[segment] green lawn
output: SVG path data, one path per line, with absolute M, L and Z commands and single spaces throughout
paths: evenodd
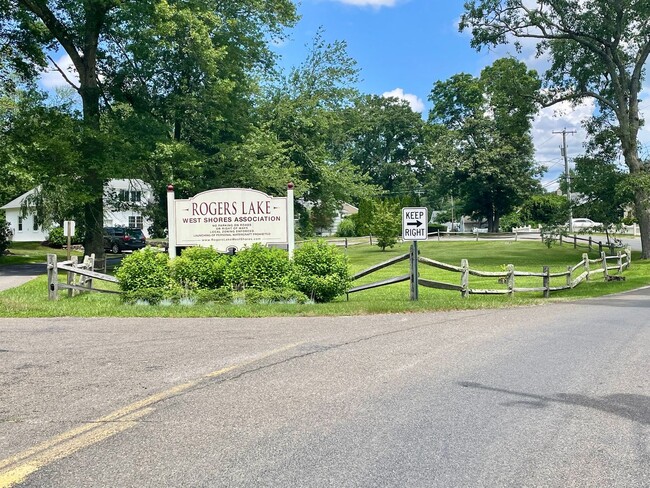
M 420 287 L 420 301 L 410 302 L 408 282 L 351 294 L 347 302 L 345 295 L 330 304 L 294 305 L 198 305 L 145 306 L 121 304 L 119 296 L 91 293 L 69 299 L 64 291 L 57 302 L 48 302 L 45 276 L 23 286 L 0 293 L 0 316 L 36 317 L 41 316 L 118 316 L 201 317 L 210 316 L 255 317 L 289 315 L 354 315 L 370 313 L 390 313 L 438 310 L 473 309 L 542 304 L 551 301 L 595 297 L 650 285 L 650 261 L 638 261 L 638 253 L 634 253 L 632 267 L 624 273 L 626 282 L 605 282 L 597 278 L 572 290 L 553 293 L 550 299 L 543 299 L 541 293 L 518 293 L 514 297 L 473 295 L 463 299 L 459 292 L 435 290 Z M 484 241 L 442 242 L 431 241 L 419 244 L 421 256 L 459 266 L 462 259 L 468 259 L 470 268 L 485 271 L 501 271 L 506 264 L 513 264 L 517 270 L 541 272 L 543 266 L 549 265 L 552 272 L 566 271 L 567 267 L 577 264 L 582 258 L 583 249 L 574 250 L 571 245 L 555 246 L 549 249 L 539 242 Z M 364 245 L 351 246 L 346 251 L 350 260 L 350 271 L 355 273 L 373 265 L 408 252 L 410 244 L 404 243 L 384 252 L 375 247 Z M 408 273 L 408 260 L 357 280 L 353 285 L 373 282 Z M 460 284 L 460 274 L 441 270 L 420 264 L 419 270 L 421 278 Z M 506 288 L 494 278 L 481 278 L 470 276 L 470 288 Z M 517 278 L 517 286 L 541 286 L 541 278 Z M 555 278 L 550 286 L 563 285 L 566 278 Z M 591 253 L 590 258 L 597 258 L 596 253 Z
M 5 265 L 22 264 L 32 264 L 45 263 L 47 260 L 47 254 L 57 254 L 58 260 L 64 260 L 67 256 L 67 251 L 65 248 L 61 249 L 56 249 L 44 246 L 37 242 L 13 242 L 8 250 L 12 254 L 0 256 L 0 268 Z M 83 253 L 76 251 L 72 251 L 72 255 L 81 256 Z

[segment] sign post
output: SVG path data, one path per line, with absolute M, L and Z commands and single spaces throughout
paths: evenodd
M 402 239 L 405 241 L 412 241 L 410 256 L 410 300 L 417 301 L 419 297 L 418 280 L 418 259 L 419 255 L 417 241 L 426 241 L 428 237 L 428 209 L 425 207 L 406 207 L 402 209 Z

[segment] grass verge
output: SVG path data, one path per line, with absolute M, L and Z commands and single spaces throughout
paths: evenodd
M 56 254 L 58 260 L 65 260 L 67 257 L 67 251 L 65 248 L 61 249 L 57 249 L 44 246 L 37 242 L 13 242 L 9 249 L 10 254 L 0 256 L 0 268 L 7 265 L 24 264 L 34 264 L 45 263 L 47 260 L 47 254 Z M 72 256 L 82 256 L 83 253 L 76 251 L 72 251 Z
M 349 315 L 491 308 L 544 304 L 551 302 L 597 297 L 650 285 L 650 261 L 638 261 L 639 253 L 634 253 L 632 267 L 624 273 L 626 282 L 605 282 L 599 279 L 582 284 L 573 290 L 553 293 L 550 299 L 544 299 L 541 293 L 519 293 L 512 297 L 472 295 L 464 300 L 458 292 L 436 290 L 420 287 L 420 301 L 409 302 L 409 286 L 407 282 L 352 294 L 347 302 L 345 295 L 332 303 L 303 305 L 294 304 L 190 305 L 147 306 L 123 304 L 118 296 L 90 292 L 70 299 L 64 291 L 57 302 L 48 302 L 46 277 L 40 277 L 22 286 L 0 293 L 0 317 L 45 317 L 68 316 L 95 317 L 103 316 L 120 317 L 248 317 Z M 471 268 L 486 271 L 500 271 L 508 264 L 513 264 L 518 271 L 541 271 L 542 266 L 551 266 L 551 272 L 564 271 L 581 260 L 584 250 L 575 250 L 570 246 L 555 246 L 549 249 L 539 242 L 486 241 L 420 242 L 420 252 L 422 256 L 460 266 L 461 259 L 468 259 Z M 351 272 L 355 273 L 376 264 L 409 251 L 409 244 L 404 243 L 382 253 L 377 247 L 365 245 L 352 246 L 347 250 Z M 355 281 L 354 285 L 373 282 L 408 273 L 408 260 Z M 427 279 L 459 284 L 460 274 L 440 270 L 420 264 L 420 276 Z M 471 276 L 470 288 L 504 288 L 495 278 L 480 278 Z M 541 286 L 541 278 L 518 278 L 517 286 Z M 565 278 L 556 278 L 550 285 L 566 283 Z M 597 258 L 596 253 L 591 253 L 590 258 Z

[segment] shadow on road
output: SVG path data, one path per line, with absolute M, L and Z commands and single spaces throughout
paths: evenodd
M 550 396 L 540 395 L 488 386 L 473 382 L 458 382 L 461 387 L 478 389 L 511 395 L 519 399 L 500 403 L 504 406 L 521 406 L 529 408 L 544 408 L 553 403 L 572 405 L 589 408 L 612 414 L 646 425 L 650 425 L 650 397 L 645 395 L 629 394 L 624 393 L 608 395 L 601 397 L 590 397 L 585 395 L 560 393 Z

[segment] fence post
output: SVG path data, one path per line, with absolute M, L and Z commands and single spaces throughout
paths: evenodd
M 514 230 L 515 238 L 515 242 L 519 241 L 518 240 L 518 233 L 516 229 Z
M 559 241 L 561 247 L 563 244 L 563 235 L 561 232 L 559 236 Z
M 603 246 L 602 241 L 600 241 L 598 242 L 599 250 L 599 254 L 603 255 Z
M 606 280 L 608 276 L 607 263 L 606 254 L 603 252 L 601 252 L 602 268 L 603 266 L 604 274 L 604 279 Z
M 48 300 L 56 300 L 58 297 L 58 277 L 57 258 L 56 254 L 47 254 L 47 267 L 48 289 Z
M 462 288 L 461 293 L 463 298 L 467 298 L 469 294 L 469 265 L 467 259 L 463 259 L 461 262 L 461 266 L 462 270 L 461 275 L 461 286 Z
M 618 273 L 619 275 L 622 274 L 623 270 L 622 254 L 620 250 L 618 250 L 617 253 L 617 257 Z
M 589 281 L 590 279 L 590 268 L 589 257 L 587 253 L 583 253 L 583 259 L 586 275 L 586 281 Z
M 95 261 L 95 254 L 93 253 L 92 252 L 88 261 L 88 269 L 92 270 L 94 269 Z M 93 278 L 91 277 L 87 277 L 85 281 L 85 284 L 88 289 L 91 289 L 92 287 L 93 282 Z
M 345 241 L 345 248 L 347 251 L 348 247 L 348 239 L 346 236 Z
M 410 301 L 416 301 L 419 299 L 418 280 L 418 250 L 417 241 L 412 241 L 410 253 Z
M 577 249 L 577 237 L 575 233 L 573 236 L 573 245 L 574 249 Z
M 589 244 L 588 249 L 590 253 L 592 250 L 592 236 L 589 236 Z
M 75 276 L 73 272 L 69 271 L 67 273 L 67 284 L 70 285 L 75 285 Z M 78 256 L 73 256 L 70 259 L 71 262 L 69 266 L 76 267 L 78 263 Z M 68 297 L 72 297 L 74 294 L 74 290 L 70 288 L 68 290 Z
M 628 270 L 631 266 L 632 259 L 631 261 L 632 253 L 631 246 L 627 245 L 625 249 L 625 252 L 627 256 L 627 268 Z
M 550 267 L 548 266 L 543 266 L 543 275 L 544 273 L 543 280 L 544 294 L 544 298 L 549 298 L 550 294 Z
M 438 230 L 437 233 L 437 239 L 439 243 L 440 241 L 440 230 Z
M 507 267 L 507 273 L 508 271 L 507 280 L 507 285 L 509 294 L 512 298 L 514 296 L 515 280 L 515 273 L 514 275 L 515 268 L 513 264 L 508 264 Z
M 573 267 L 569 265 L 568 267 L 567 265 L 567 273 L 568 271 L 567 278 L 567 285 L 571 290 L 572 286 L 572 269 Z
M 369 238 L 369 243 L 371 247 L 373 244 L 372 240 L 372 236 L 370 233 Z

